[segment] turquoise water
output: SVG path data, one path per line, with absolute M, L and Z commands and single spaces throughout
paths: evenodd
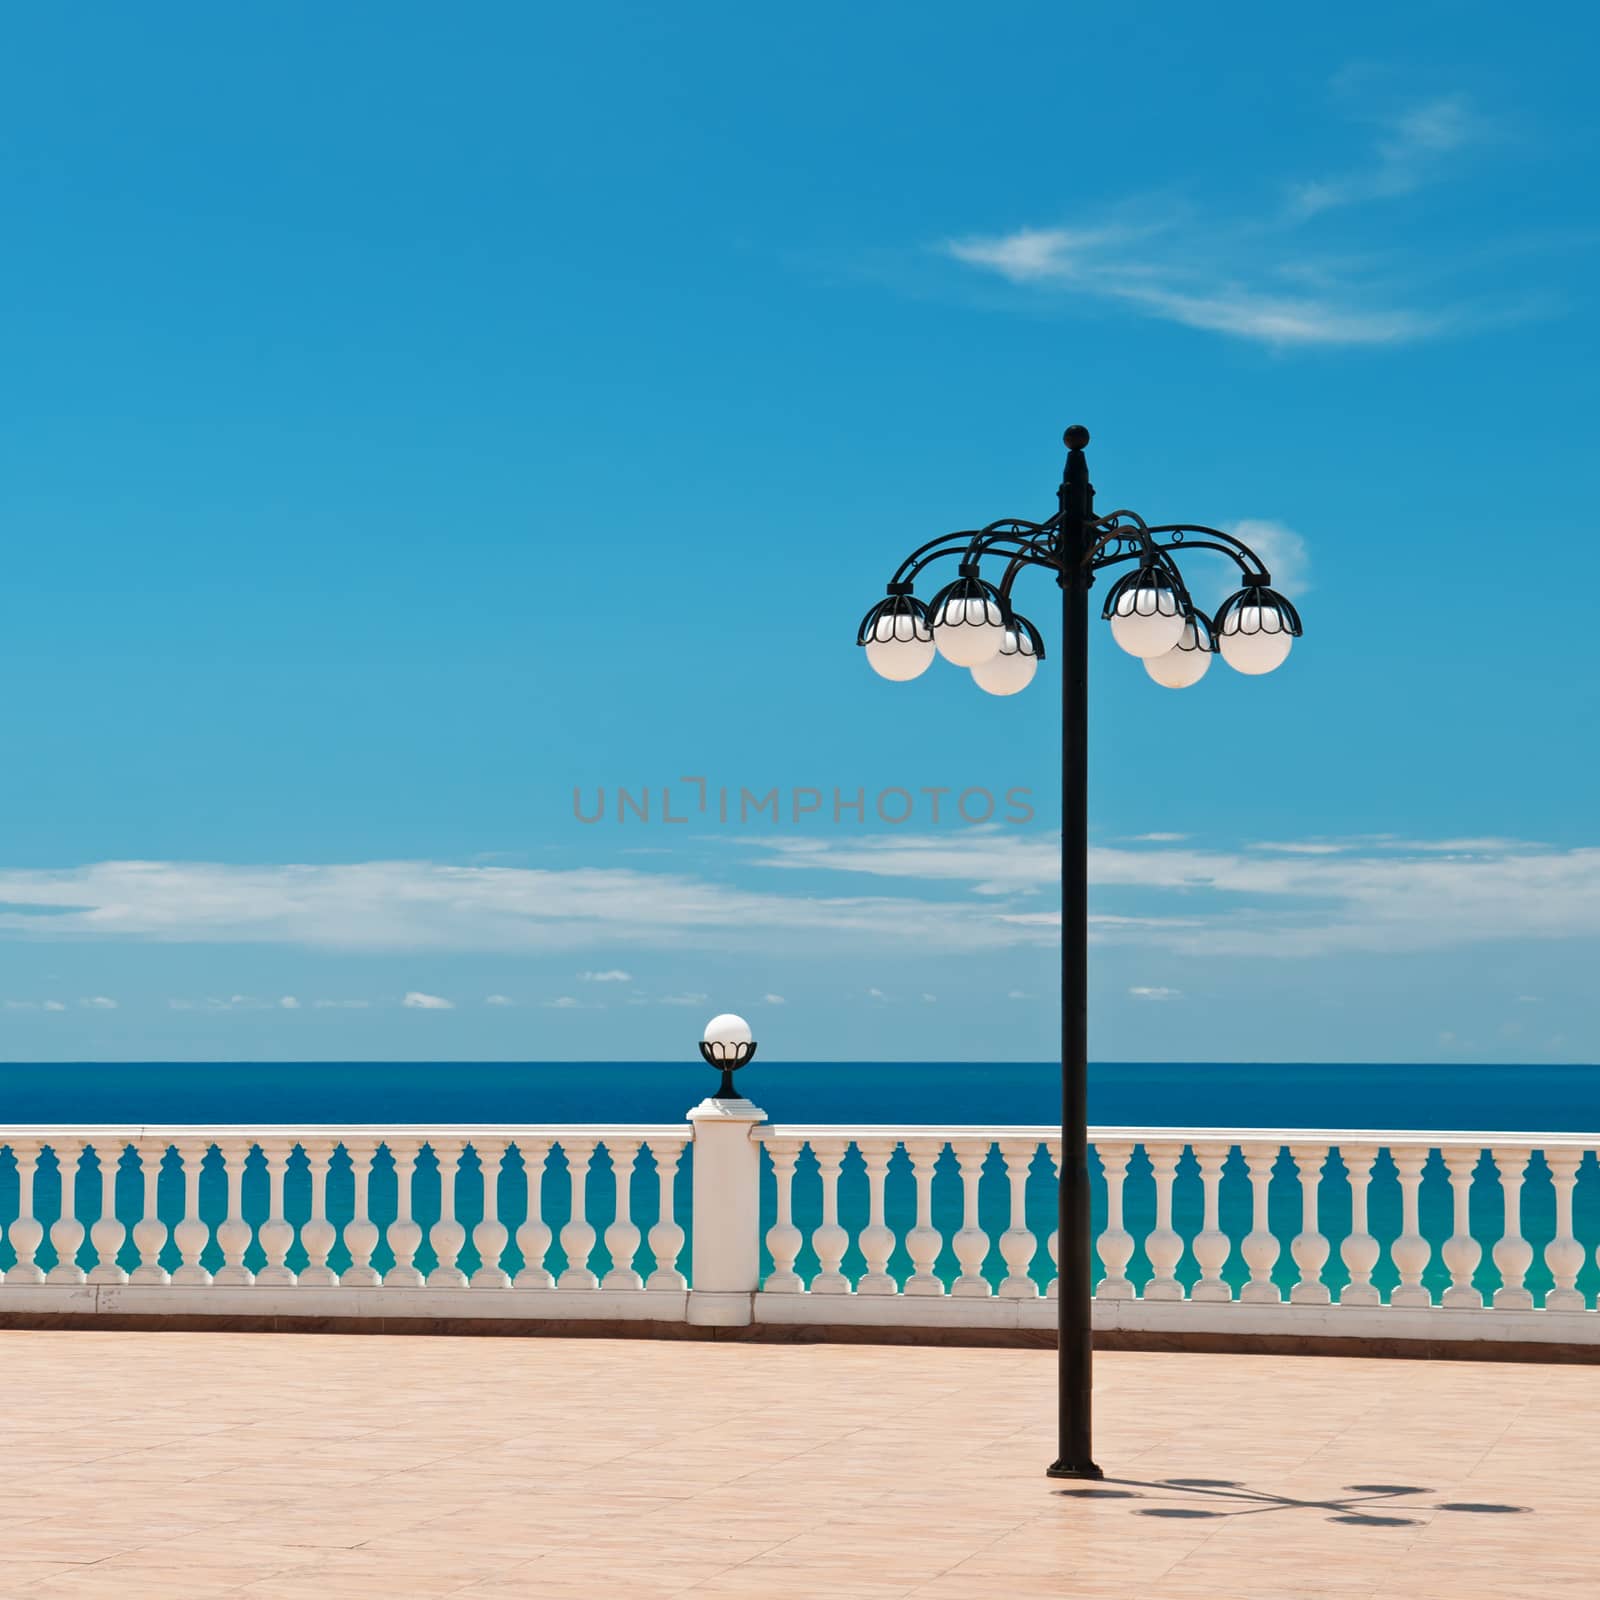
M 159 1064 L 9 1065 L 2 1068 L 7 1124 L 230 1125 L 674 1122 L 715 1083 L 700 1063 L 470 1064 Z M 1589 1067 L 1479 1066 L 1107 1064 L 1092 1069 L 1091 1120 L 1099 1124 L 1507 1132 L 1600 1132 L 1600 1069 Z M 778 1122 L 923 1125 L 1046 1124 L 1055 1116 L 1057 1070 L 1053 1064 L 769 1063 L 762 1059 L 743 1074 L 741 1086 Z M 1523 1232 L 1537 1252 L 1529 1283 L 1537 1297 L 1548 1283 L 1539 1252 L 1554 1232 L 1554 1196 L 1547 1172 L 1536 1158 L 1523 1193 Z M 1498 1283 L 1487 1253 L 1503 1225 L 1499 1187 L 1485 1162 L 1472 1188 L 1471 1228 L 1486 1248 L 1476 1280 L 1487 1295 Z M 1285 1245 L 1276 1276 L 1287 1286 L 1296 1275 L 1286 1247 L 1300 1226 L 1300 1186 L 1286 1157 L 1270 1188 L 1270 1224 Z M 1348 1189 L 1335 1157 L 1320 1190 L 1320 1229 L 1334 1244 L 1325 1278 L 1336 1291 L 1344 1279 L 1336 1244 L 1349 1225 Z M 1600 1168 L 1588 1157 L 1576 1193 L 1577 1233 L 1592 1249 L 1580 1286 L 1592 1295 L 1600 1281 L 1591 1253 L 1600 1236 Z M 1385 1244 L 1400 1231 L 1400 1187 L 1386 1156 L 1375 1170 L 1368 1200 L 1372 1230 Z M 1451 1196 L 1441 1162 L 1432 1161 L 1421 1194 L 1423 1234 L 1437 1245 L 1451 1232 Z M 1143 1157 L 1136 1155 L 1125 1190 L 1125 1224 L 1137 1240 L 1154 1225 L 1154 1185 Z M 1231 1159 L 1222 1186 L 1222 1227 L 1237 1241 L 1250 1229 L 1249 1192 L 1240 1160 Z M 981 1187 L 981 1220 L 995 1239 L 1008 1224 L 1009 1202 L 1002 1163 L 992 1156 Z M 1174 1192 L 1175 1227 L 1188 1238 L 1200 1227 L 1200 1185 L 1193 1159 L 1185 1157 Z M 934 1179 L 935 1222 L 948 1236 L 960 1225 L 960 1185 L 948 1154 Z M 914 1219 L 910 1166 L 901 1154 L 891 1167 L 887 1196 L 890 1225 L 902 1233 Z M 1050 1168 L 1041 1157 L 1027 1187 L 1029 1221 L 1042 1238 L 1052 1227 L 1054 1196 Z M 866 1222 L 866 1184 L 858 1157 L 849 1158 L 841 1184 L 841 1222 L 853 1232 Z M 602 1151 L 592 1164 L 588 1216 L 601 1232 L 612 1215 L 610 1161 Z M 795 1185 L 796 1221 L 805 1229 L 820 1219 L 820 1183 L 808 1156 L 802 1158 Z M 500 1214 L 513 1233 L 523 1214 L 525 1177 L 514 1153 L 500 1178 Z M 123 1159 L 116 1183 L 117 1215 L 130 1223 L 142 1213 L 142 1179 L 133 1157 Z M 438 1215 L 438 1175 L 426 1154 L 418 1164 L 413 1213 L 425 1229 Z M 648 1154 L 639 1160 L 632 1191 L 634 1216 L 644 1228 L 655 1218 L 656 1173 Z M 58 1213 L 61 1176 L 48 1156 L 41 1161 L 33 1213 L 48 1225 Z M 566 1217 L 563 1157 L 552 1155 L 542 1190 L 545 1216 L 557 1230 Z M 380 1224 L 394 1217 L 395 1179 L 381 1155 L 372 1179 L 372 1215 Z M 469 1231 L 481 1214 L 480 1181 L 469 1159 L 457 1186 L 458 1215 Z M 212 1157 L 201 1186 L 201 1215 L 214 1222 L 226 1211 L 221 1164 Z M 351 1214 L 351 1176 L 339 1157 L 329 1178 L 329 1216 L 340 1222 Z M 182 1216 L 182 1175 L 169 1160 L 159 1190 L 159 1214 L 170 1223 Z M 266 1216 L 266 1175 L 257 1157 L 245 1177 L 245 1215 L 255 1222 Z M 309 1178 L 297 1160 L 290 1170 L 285 1205 L 292 1222 L 309 1215 Z M 89 1155 L 76 1175 L 81 1220 L 98 1214 L 96 1157 Z M 0 1157 L 0 1220 L 16 1216 L 15 1165 Z M 679 1220 L 687 1226 L 690 1186 L 687 1159 L 675 1189 Z M 1424 1280 L 1437 1292 L 1449 1279 L 1436 1259 Z M 1150 1273 L 1141 1247 L 1129 1270 L 1137 1284 Z M 1227 1273 L 1236 1284 L 1248 1275 L 1235 1251 Z M 771 1174 L 765 1174 L 764 1226 L 772 1220 Z M 1096 1230 L 1103 1224 L 1104 1190 L 1095 1182 Z M 1395 1280 L 1385 1258 L 1374 1278 L 1386 1288 Z M 1187 1252 L 1178 1276 L 1191 1282 L 1198 1272 Z M 985 1269 L 997 1282 L 1004 1269 L 996 1250 Z M 48 1239 L 36 1257 L 46 1268 L 55 1262 Z M 899 1250 L 890 1270 L 909 1273 L 910 1261 Z M 478 1263 L 469 1243 L 459 1263 L 469 1271 Z M 845 1270 L 861 1271 L 861 1256 L 852 1246 Z M 939 1270 L 953 1276 L 956 1262 L 947 1248 Z M 425 1242 L 416 1260 L 425 1271 L 434 1260 Z M 557 1244 L 546 1261 L 556 1271 L 565 1263 Z M 646 1273 L 653 1264 L 645 1247 L 635 1264 Z M 0 1268 L 14 1259 L 8 1242 L 0 1251 Z M 608 1264 L 601 1249 L 590 1264 L 602 1272 Z M 305 1259 L 297 1243 L 288 1264 Z

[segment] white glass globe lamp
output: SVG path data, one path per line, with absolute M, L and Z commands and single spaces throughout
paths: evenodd
M 1005 628 L 1001 646 L 994 656 L 971 668 L 973 679 L 980 689 L 995 696 L 1009 696 L 1020 692 L 1032 682 L 1044 653 L 1042 641 L 1033 625 L 1020 616 L 1014 616 L 1011 625 Z
M 1262 582 L 1248 585 L 1224 602 L 1215 622 L 1217 644 L 1223 658 L 1232 668 L 1247 675 L 1263 675 L 1276 669 L 1288 658 L 1294 639 L 1301 634 L 1300 620 L 1293 604 Z
M 1215 645 L 1209 624 L 1199 614 L 1187 620 L 1177 645 L 1161 656 L 1145 659 L 1143 664 L 1149 677 L 1162 686 L 1174 689 L 1186 688 L 1199 682 L 1208 670 L 1215 652 Z
M 989 660 L 1000 651 L 1006 632 L 1004 610 L 997 591 L 973 572 L 967 572 L 938 594 L 930 604 L 933 639 L 937 652 L 954 665 L 971 668 Z
M 1164 655 L 1178 644 L 1185 627 L 1185 607 L 1182 599 L 1165 574 L 1151 565 L 1126 576 L 1111 589 L 1103 614 L 1110 622 L 1113 638 L 1122 649 L 1138 658 L 1147 659 Z

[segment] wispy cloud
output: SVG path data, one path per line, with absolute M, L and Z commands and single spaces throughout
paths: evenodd
M 786 1000 L 783 995 L 772 993 L 766 993 L 761 998 L 763 1004 L 771 1006 L 781 1006 L 786 1004 Z
M 1339 176 L 1293 185 L 1288 210 L 1296 217 L 1307 218 L 1345 206 L 1408 197 L 1441 175 L 1449 158 L 1488 137 L 1491 129 L 1463 94 L 1452 94 L 1417 103 L 1377 119 L 1379 132 L 1369 161 Z
M 86 1009 L 105 1011 L 118 1009 L 118 1001 L 106 996 L 101 995 L 82 998 L 79 1002 L 80 1006 Z
M 706 993 L 691 992 L 665 996 L 661 1000 L 662 1004 L 677 1006 L 698 1006 L 708 1003 L 709 997 Z
M 301 1010 L 301 1001 L 293 995 L 284 995 L 278 1002 L 279 1008 L 287 1010 Z
M 580 981 L 595 983 L 628 983 L 633 981 L 631 973 L 616 968 L 597 971 L 585 971 L 578 974 Z
M 454 1002 L 446 998 L 418 991 L 410 991 L 405 994 L 401 1005 L 406 1008 L 425 1010 L 447 1010 L 454 1009 Z
M 68 1008 L 64 1003 L 54 999 L 41 1001 L 18 999 L 5 999 L 0 1005 L 0 1009 L 17 1012 L 40 1011 L 55 1013 L 65 1012 Z
M 508 996 L 498 993 L 493 993 L 486 996 L 484 1002 L 487 1006 L 502 1008 L 514 1006 L 515 1002 Z
M 581 1008 L 581 1004 L 575 997 L 568 995 L 562 995 L 549 1000 L 541 1001 L 543 1008 L 568 1010 Z
M 1133 986 L 1128 989 L 1129 995 L 1138 999 L 1150 1001 L 1166 1001 L 1181 998 L 1183 993 L 1180 989 L 1164 986 Z
M 318 999 L 313 1001 L 313 1009 L 370 1009 L 371 1001 L 364 999 Z
M 1440 335 L 1470 320 L 1466 307 L 1442 304 L 1435 293 L 1423 303 L 1402 288 L 1411 267 L 1393 255 L 1328 248 L 1319 223 L 1327 214 L 1408 195 L 1451 174 L 1453 156 L 1488 137 L 1489 127 L 1462 95 L 1451 95 L 1409 105 L 1378 118 L 1368 158 L 1345 174 L 1288 184 L 1289 199 L 1281 209 L 1266 215 L 1226 217 L 1163 201 L 1125 204 L 1119 219 L 1076 227 L 1026 225 L 1008 232 L 948 238 L 938 247 L 947 258 L 1032 293 L 1081 296 L 1120 304 L 1144 316 L 1277 347 L 1392 345 Z

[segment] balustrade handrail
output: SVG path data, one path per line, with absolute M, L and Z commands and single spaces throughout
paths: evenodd
M 1088 1131 L 1090 1143 L 1233 1144 L 1352 1144 L 1435 1149 L 1445 1145 L 1461 1145 L 1595 1149 L 1600 1146 L 1600 1133 L 1561 1133 L 1389 1130 L 1376 1129 L 1137 1127 L 1091 1126 Z M 760 1125 L 756 1135 L 764 1140 L 855 1139 L 1035 1139 L 1042 1143 L 1059 1143 L 1060 1128 L 1050 1125 L 784 1124 Z

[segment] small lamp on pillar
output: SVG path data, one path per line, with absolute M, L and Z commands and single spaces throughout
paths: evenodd
M 714 1098 L 720 1100 L 741 1099 L 733 1081 L 732 1073 L 753 1058 L 757 1048 L 749 1024 L 742 1018 L 733 1014 L 719 1014 L 706 1024 L 699 1047 L 703 1058 L 709 1064 L 721 1070 L 722 1078 Z

